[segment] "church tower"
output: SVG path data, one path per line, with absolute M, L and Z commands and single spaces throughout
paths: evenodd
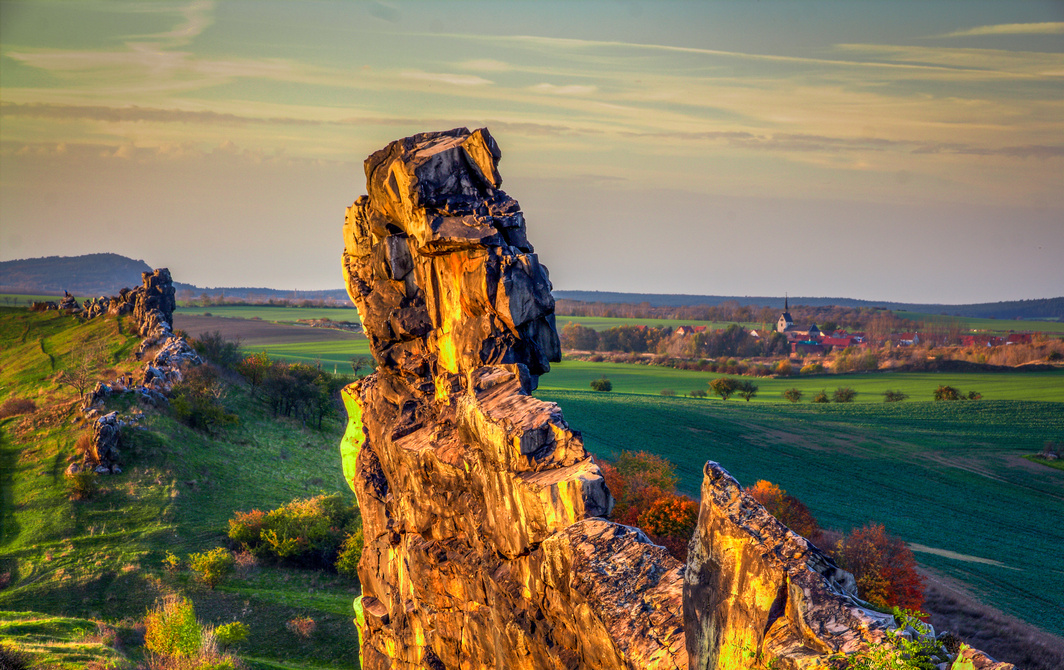
M 777 332 L 785 332 L 790 329 L 794 328 L 793 320 L 789 312 L 788 296 L 785 293 L 785 306 L 784 311 L 780 316 L 777 322 L 776 328 Z

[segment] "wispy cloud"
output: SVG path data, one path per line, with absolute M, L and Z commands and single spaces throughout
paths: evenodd
M 210 111 L 194 111 L 175 109 L 146 108 L 137 106 L 117 107 L 82 105 L 39 104 L 5 103 L 0 104 L 0 116 L 43 118 L 63 120 L 91 120 L 111 123 L 137 121 L 163 123 L 210 123 L 228 125 L 267 124 L 300 125 L 320 125 L 321 121 L 287 117 L 257 117 Z
M 470 75 L 450 73 L 433 73 L 421 71 L 404 71 L 399 74 L 403 78 L 455 85 L 460 86 L 476 86 L 491 85 L 493 81 L 474 75 Z
M 558 95 L 586 95 L 594 93 L 599 89 L 593 85 L 556 85 L 548 83 L 541 83 L 530 87 L 534 91 Z
M 471 70 L 486 72 L 502 72 L 512 70 L 512 65 L 505 62 L 493 59 L 476 59 L 457 63 L 456 65 L 461 68 Z
M 961 37 L 995 35 L 1021 35 L 1044 34 L 1064 34 L 1064 22 L 1042 22 L 1038 23 L 1020 23 L 989 25 L 960 30 L 944 34 L 936 37 Z

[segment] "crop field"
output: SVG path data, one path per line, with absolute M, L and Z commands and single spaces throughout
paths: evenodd
M 179 306 L 174 313 L 178 315 L 210 315 L 214 316 L 247 319 L 258 319 L 274 322 L 294 322 L 300 319 L 329 319 L 336 321 L 359 322 L 359 316 L 354 306 L 338 308 L 292 307 L 264 305 L 213 305 L 202 307 Z
M 648 327 L 667 326 L 674 328 L 684 325 L 697 326 L 706 326 L 709 330 L 724 329 L 736 322 L 720 322 L 674 319 L 656 319 L 579 316 L 556 315 L 556 321 L 559 332 L 567 322 L 573 322 L 600 331 L 613 327 L 628 325 L 634 326 L 639 325 L 644 325 Z M 739 322 L 740 325 L 746 328 L 760 328 L 762 324 L 751 322 Z
M 626 449 L 651 451 L 676 463 L 681 491 L 698 498 L 704 464 L 708 459 L 722 463 L 745 487 L 763 478 L 774 482 L 806 503 L 825 527 L 846 531 L 874 520 L 916 547 L 919 562 L 967 585 L 979 599 L 1057 635 L 1064 633 L 1064 573 L 1059 566 L 1059 552 L 1064 543 L 1064 472 L 1026 461 L 1022 456 L 1040 450 L 1046 439 L 1064 439 L 1064 403 L 1009 400 L 947 403 L 919 402 L 831 405 L 728 402 L 556 389 L 544 383 L 536 396 L 560 403 L 567 420 L 582 432 L 591 452 L 607 457 Z
M 932 400 L 934 390 L 940 385 L 951 385 L 966 393 L 971 390 L 982 394 L 984 400 L 1026 400 L 1064 402 L 1064 369 L 1042 372 L 917 373 L 907 372 L 890 372 L 832 375 L 800 376 L 785 378 L 747 378 L 760 388 L 750 404 L 787 403 L 782 397 L 783 390 L 797 387 L 803 394 L 800 404 L 808 404 L 814 394 L 823 389 L 830 395 L 835 388 L 847 386 L 859 392 L 854 401 L 859 404 L 883 404 L 883 393 L 887 390 L 900 390 L 911 397 L 906 402 Z M 708 383 L 723 374 L 682 370 L 648 365 L 567 360 L 552 365 L 551 372 L 540 379 L 540 388 L 550 390 L 589 390 L 591 381 L 605 375 L 613 384 L 613 392 L 658 395 L 667 388 L 679 396 L 686 395 L 697 389 L 709 391 Z M 737 396 L 732 396 L 726 403 L 747 403 Z M 721 399 L 712 397 L 698 402 L 721 403 Z
M 939 321 L 946 322 L 955 321 L 974 332 L 983 332 L 993 334 L 999 334 L 1011 332 L 1035 332 L 1058 333 L 1064 334 L 1064 322 L 1020 320 L 1006 320 L 965 317 L 952 317 L 905 311 L 896 311 L 895 313 L 898 317 L 918 321 Z

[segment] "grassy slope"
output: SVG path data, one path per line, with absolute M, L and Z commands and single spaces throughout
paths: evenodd
M 349 610 L 358 585 L 318 573 L 265 567 L 210 592 L 190 581 L 187 575 L 166 576 L 159 565 L 167 549 L 181 556 L 220 545 L 227 520 L 235 509 L 268 508 L 321 491 L 347 491 L 340 472 L 338 450 L 341 423 L 335 418 L 323 432 L 270 418 L 239 388 L 226 402 L 242 417 L 242 425 L 214 439 L 174 423 L 165 413 L 146 411 L 147 432 L 139 433 L 136 446 L 127 452 L 125 474 L 101 479 L 102 491 L 91 502 L 72 502 L 66 497 L 63 473 L 77 436 L 72 402 L 53 412 L 43 408 L 31 417 L 11 417 L 0 422 L 0 521 L 0 573 L 10 572 L 10 585 L 0 591 L 0 609 L 115 620 L 142 617 L 147 607 L 162 593 L 176 591 L 191 594 L 201 619 L 218 624 L 239 618 L 251 627 L 251 637 L 239 651 L 257 667 L 357 667 L 356 640 Z M 0 385 L 6 394 L 69 402 L 62 392 L 37 397 L 35 389 L 48 387 L 47 378 L 67 362 L 80 341 L 107 341 L 120 357 L 135 345 L 136 339 L 118 336 L 114 320 L 99 320 L 80 325 L 57 313 L 32 314 L 23 310 L 0 309 Z M 306 614 L 320 624 L 313 643 L 303 643 L 283 626 L 288 619 Z
M 920 562 L 966 583 L 985 601 L 1057 635 L 1064 633 L 1064 574 L 1059 570 L 1057 555 L 1064 538 L 1058 519 L 1064 512 L 1064 472 L 1032 464 L 1020 456 L 1039 450 L 1046 437 L 1064 434 L 1064 406 L 1060 403 L 1000 401 L 858 405 L 759 404 L 574 391 L 541 390 L 537 396 L 560 403 L 573 426 L 581 429 L 592 452 L 608 456 L 624 449 L 646 449 L 677 463 L 681 490 L 698 497 L 705 460 L 719 461 L 746 486 L 761 478 L 773 481 L 806 502 L 825 526 L 843 530 L 876 520 L 907 541 L 1001 564 L 955 559 L 932 553 L 918 553 Z

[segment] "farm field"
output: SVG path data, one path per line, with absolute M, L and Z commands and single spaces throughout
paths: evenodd
M 209 315 L 213 316 L 246 319 L 259 319 L 272 322 L 294 322 L 300 319 L 330 319 L 334 321 L 361 322 L 355 306 L 337 308 L 297 307 L 290 307 L 267 305 L 213 305 L 202 307 L 188 307 L 179 305 L 174 315 Z
M 1051 321 L 1021 320 L 1004 320 L 967 317 L 952 317 L 922 313 L 902 311 L 894 311 L 898 317 L 918 321 L 940 321 L 944 322 L 957 321 L 972 332 L 980 332 L 992 334 L 1001 334 L 1011 332 L 1031 332 L 1064 333 L 1064 323 Z
M 736 322 L 718 322 L 676 319 L 652 319 L 585 316 L 576 316 L 556 315 L 556 321 L 559 332 L 569 321 L 600 331 L 613 327 L 628 325 L 644 325 L 648 327 L 667 326 L 674 328 L 684 325 L 699 326 L 706 326 L 709 330 L 723 329 Z M 738 322 L 745 328 L 760 328 L 762 324 L 751 322 Z
M 648 450 L 676 463 L 681 491 L 698 498 L 704 461 L 720 461 L 745 487 L 766 478 L 804 501 L 825 527 L 844 531 L 874 520 L 913 545 L 920 563 L 961 582 L 980 599 L 1056 635 L 1064 634 L 1064 577 L 1057 558 L 1064 536 L 1059 520 L 1064 511 L 1064 472 L 1025 461 L 1021 456 L 1041 450 L 1044 440 L 1064 437 L 1064 403 L 1009 400 L 943 403 L 925 402 L 831 405 L 728 402 L 559 389 L 548 384 L 549 375 L 535 395 L 560 404 L 568 421 L 583 434 L 589 450 L 607 458 L 625 449 Z
M 1042 372 L 946 373 L 888 372 L 779 378 L 747 378 L 759 387 L 759 393 L 748 404 L 787 403 L 781 395 L 784 390 L 794 387 L 803 392 L 801 404 L 808 404 L 814 394 L 823 389 L 830 395 L 837 387 L 848 386 L 859 392 L 854 402 L 858 404 L 883 404 L 883 392 L 889 389 L 902 391 L 911 397 L 906 402 L 931 401 L 933 392 L 940 384 L 952 385 L 966 393 L 971 390 L 982 393 L 984 400 L 1027 400 L 1064 403 L 1064 369 Z M 709 391 L 708 383 L 724 374 L 682 370 L 648 365 L 567 360 L 552 364 L 551 372 L 540 379 L 540 389 L 582 391 L 590 389 L 590 382 L 604 375 L 612 381 L 614 393 L 658 395 L 665 389 L 670 389 L 679 397 L 697 389 Z M 719 398 L 711 397 L 698 402 L 723 403 Z M 747 403 L 736 395 L 726 403 Z

